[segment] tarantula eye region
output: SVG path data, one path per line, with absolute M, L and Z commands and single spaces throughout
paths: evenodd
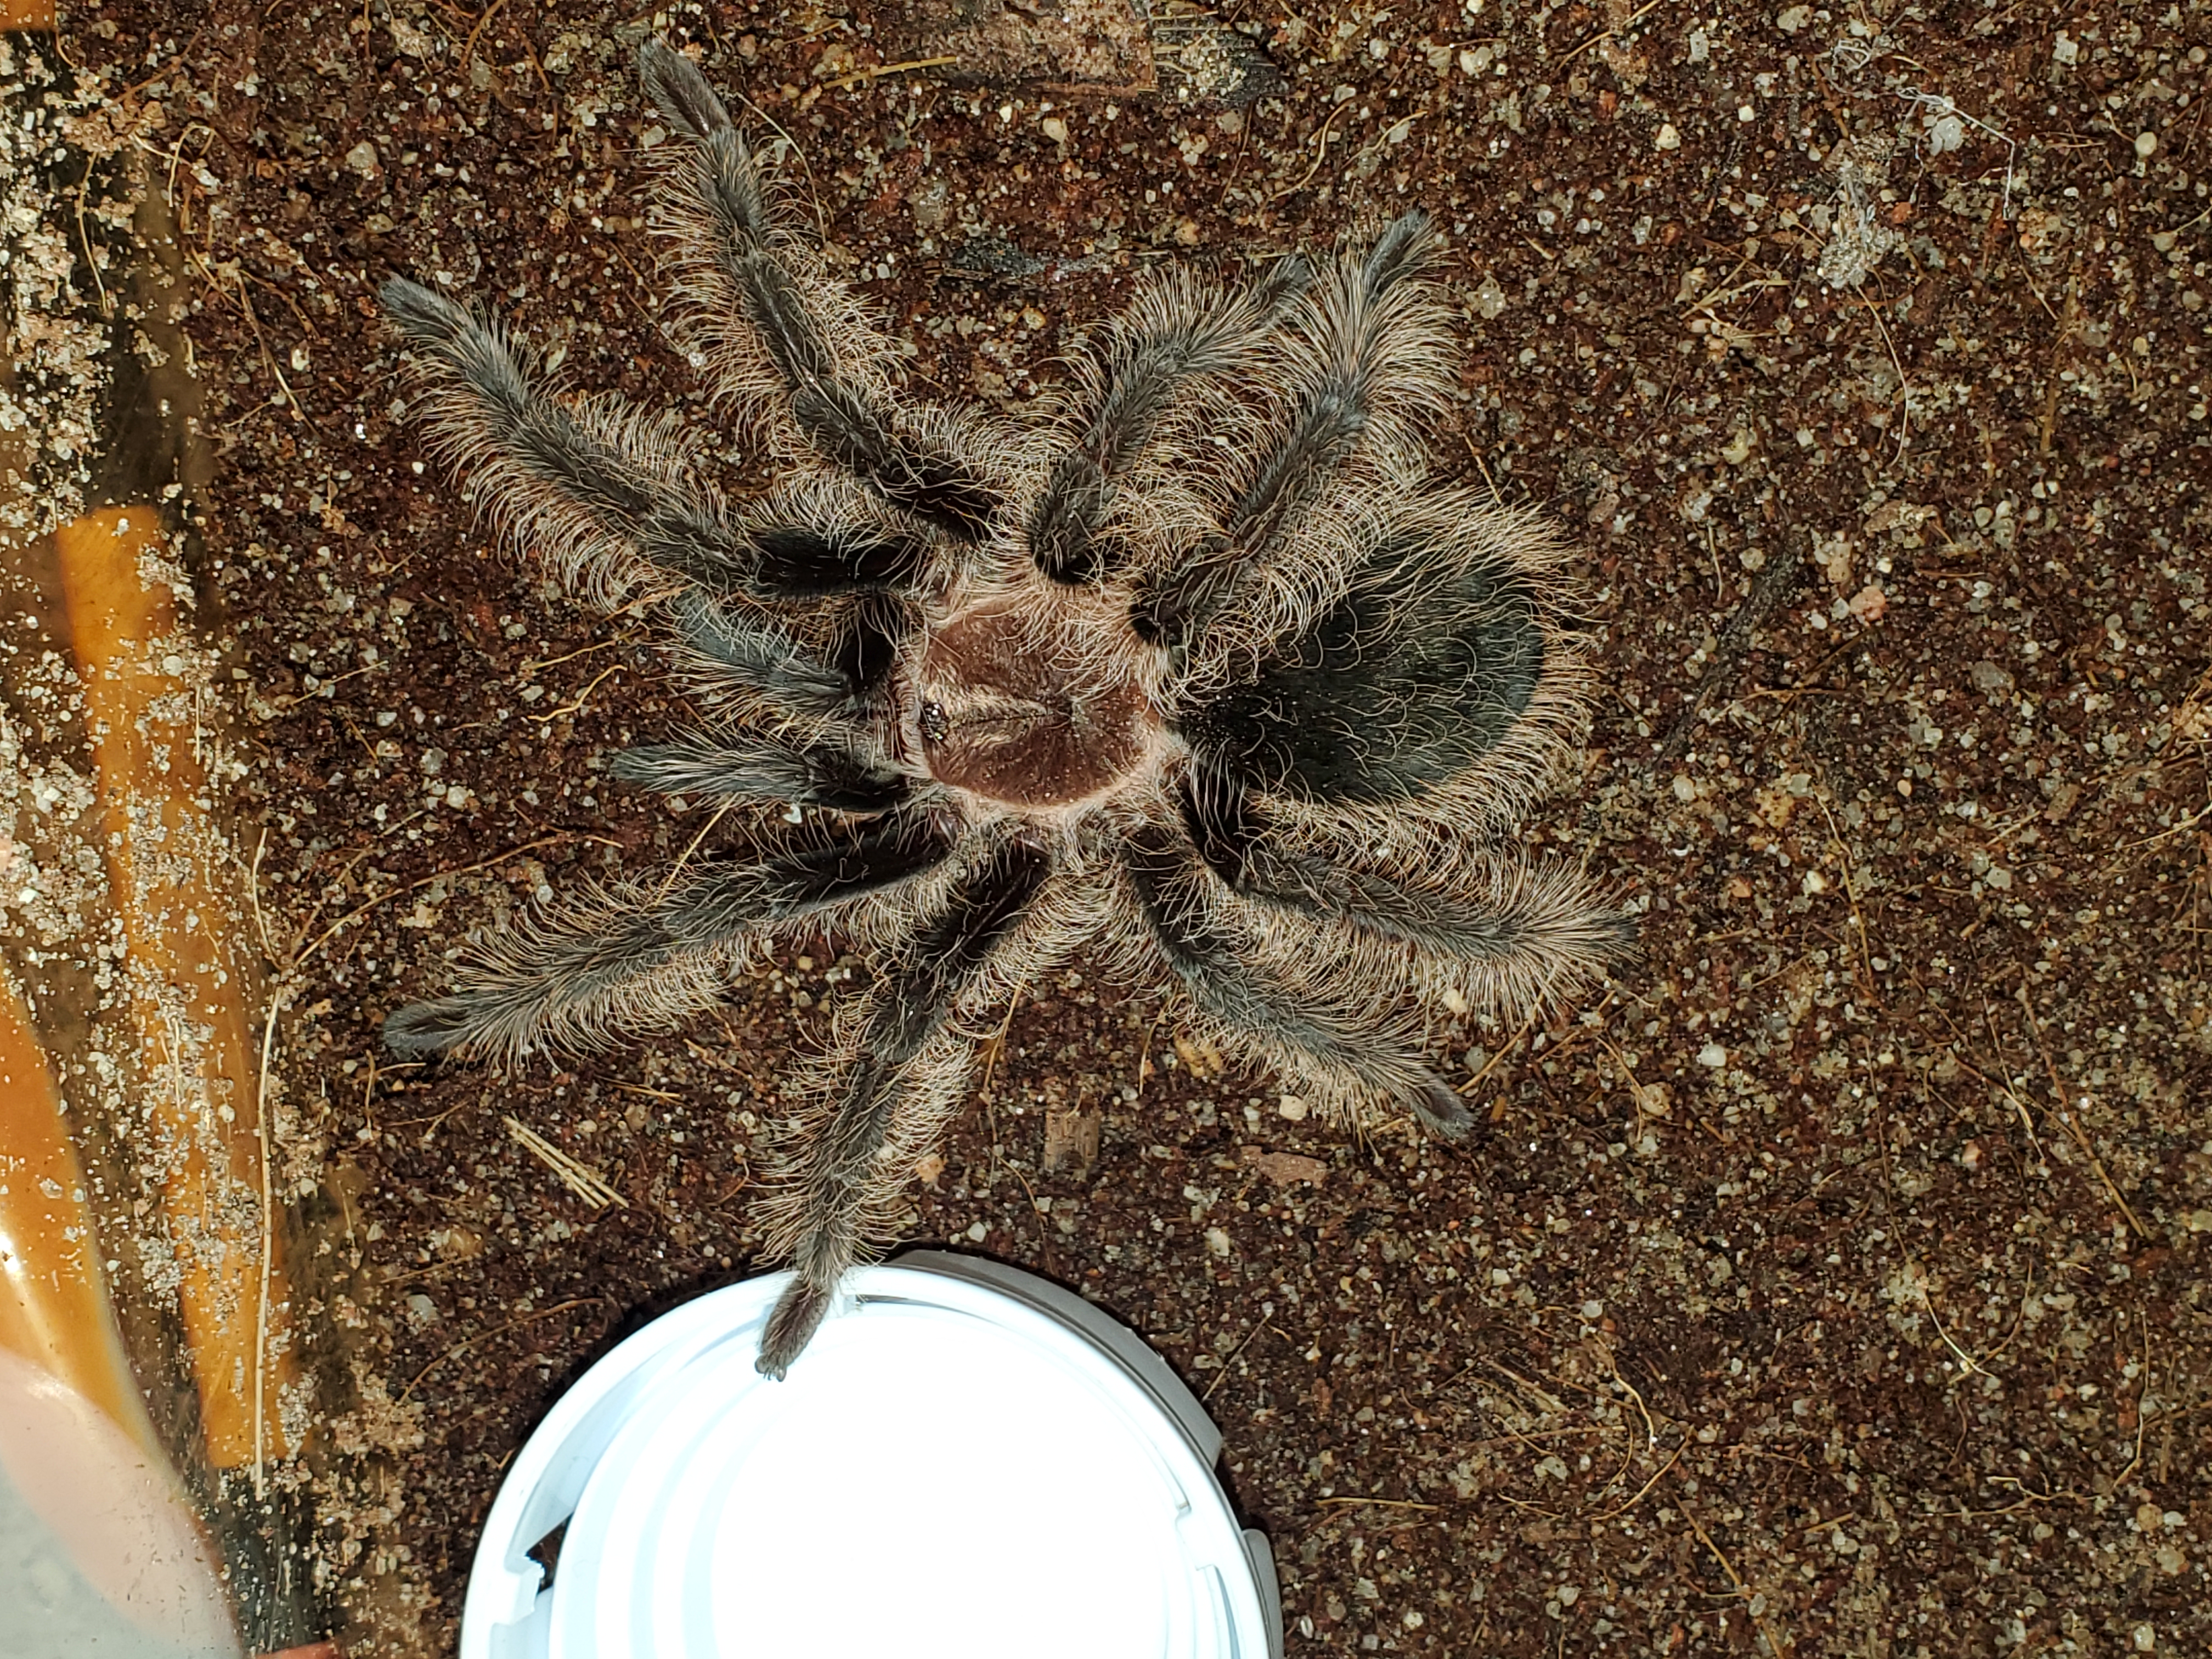
M 951 731 L 951 723 L 942 702 L 931 697 L 921 703 L 917 719 L 918 727 L 926 748 L 939 748 L 949 739 Z

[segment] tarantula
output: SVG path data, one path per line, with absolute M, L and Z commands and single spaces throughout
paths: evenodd
M 1081 951 L 1090 970 L 1178 990 L 1209 1038 L 1338 1112 L 1400 1107 L 1447 1139 L 1472 1126 L 1463 1101 L 1425 1061 L 1424 1012 L 1437 1004 L 1520 1011 L 1595 973 L 1627 947 L 1628 926 L 1571 867 L 1529 866 L 1509 845 L 1516 817 L 1577 737 L 1585 678 L 1562 541 L 1538 519 L 1425 478 L 1422 429 L 1445 397 L 1445 337 L 1424 216 L 1399 217 L 1360 255 L 1283 259 L 1245 287 L 1160 278 L 1094 339 L 1048 417 L 1024 424 L 917 400 L 900 382 L 894 349 L 793 227 L 720 100 L 685 57 L 649 42 L 639 67 L 675 144 L 658 211 L 683 309 L 677 336 L 781 477 L 757 500 L 726 498 L 680 424 L 601 398 L 556 398 L 500 326 L 401 278 L 381 298 L 413 359 L 430 435 L 501 530 L 605 605 L 636 592 L 665 601 L 711 728 L 615 758 L 616 776 L 669 794 L 762 806 L 747 853 L 588 894 L 484 946 L 453 994 L 392 1014 L 384 1035 L 395 1049 L 506 1057 L 676 1024 L 718 999 L 736 968 L 777 939 L 828 929 L 872 957 L 872 985 L 845 1003 L 786 1139 L 771 1238 L 797 1269 L 763 1336 L 760 1370 L 782 1376 L 970 1083 L 973 1047 L 961 1024 Z

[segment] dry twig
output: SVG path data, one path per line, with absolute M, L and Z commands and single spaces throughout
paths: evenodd
M 627 1201 L 597 1170 L 581 1163 L 533 1131 L 511 1115 L 503 1117 L 511 1138 L 545 1164 L 570 1192 L 596 1210 L 610 1206 L 628 1208 Z
M 1795 1649 L 1787 1638 L 1776 1631 L 1762 1610 L 1752 1610 L 1754 1595 L 1727 1557 L 1695 1516 L 1686 1505 L 1679 1510 L 1695 1533 L 1720 1565 L 1751 1613 L 1755 1627 L 1776 1659 L 1792 1659 Z
M 823 83 L 828 88 L 841 89 L 895 75 L 957 64 L 957 56 L 942 55 L 887 64 L 875 65 Z
M 2151 1236 L 2113 1181 L 2100 1158 L 2066 1104 L 2066 1093 L 2034 1013 L 2024 975 L 2020 988 L 2020 997 L 2029 1029 L 2045 1066 L 2054 1094 L 2057 1117 L 2085 1158 L 2133 1232 L 2146 1242 Z

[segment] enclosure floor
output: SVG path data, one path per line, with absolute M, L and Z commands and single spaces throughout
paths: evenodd
M 1438 219 L 1463 357 L 1437 469 L 1554 515 L 1584 539 L 1601 690 L 1588 765 L 1531 818 L 1531 852 L 1581 860 L 1641 911 L 1641 957 L 1547 1024 L 1434 1033 L 1486 1131 L 1459 1151 L 1386 1123 L 1354 1136 L 1179 1038 L 1176 1014 L 1082 971 L 1030 988 L 994 1036 L 988 1081 L 916 1192 L 905 1237 L 976 1249 L 1080 1287 L 1167 1353 L 1224 1429 L 1226 1478 L 1280 1562 L 1292 1653 L 2038 1655 L 2204 1651 L 2212 1608 L 2212 647 L 2208 647 L 2206 9 L 2123 0 L 2067 16 L 2030 6 L 1731 10 L 1729 22 L 1626 3 L 1242 11 L 1285 83 L 1241 112 L 1140 92 L 945 82 L 946 65 L 892 71 L 876 12 L 688 7 L 661 18 L 799 149 L 786 176 L 923 386 L 1020 410 L 1058 384 L 1079 329 L 1163 267 L 1229 276 L 1421 205 Z M 284 1170 L 343 1212 L 318 1316 L 356 1346 L 329 1409 L 325 1577 L 361 1654 L 449 1651 L 475 1534 L 507 1461 L 562 1388 L 642 1320 L 760 1265 L 749 1218 L 781 1089 L 862 975 L 829 942 L 763 969 L 684 1033 L 514 1076 L 390 1064 L 379 1022 L 446 983 L 456 950 L 541 896 L 712 851 L 739 830 L 607 781 L 606 753 L 667 733 L 691 714 L 636 614 L 605 624 L 494 548 L 417 434 L 371 295 L 393 272 L 476 297 L 562 355 L 565 377 L 723 425 L 661 333 L 630 14 L 524 0 L 484 9 L 117 1 L 71 35 L 177 205 L 216 470 L 195 555 L 246 740 L 242 817 L 267 823 L 259 898 L 278 951 L 321 936 L 283 1033 Z M 1044 1168 L 1048 1111 L 1103 1119 L 1094 1164 Z M 600 1176 L 621 1200 L 594 1208 L 509 1129 L 509 1118 Z M 1786 559 L 1802 574 L 1748 636 L 1728 628 Z

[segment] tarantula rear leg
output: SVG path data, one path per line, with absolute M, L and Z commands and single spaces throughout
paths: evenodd
M 848 1029 L 848 1062 L 827 1116 L 799 1157 L 795 1182 L 783 1200 L 780 1230 L 791 1236 L 795 1277 L 772 1311 L 757 1368 L 779 1379 L 812 1336 L 830 1307 L 836 1285 L 858 1257 L 869 1212 L 905 1182 L 907 1169 L 886 1166 L 886 1148 L 900 1146 L 902 1121 L 933 1121 L 957 1100 L 972 1070 L 972 1048 L 945 1025 L 958 1004 L 981 980 L 1050 872 L 1048 854 L 1025 841 L 1004 842 L 951 888 L 938 912 L 896 952 Z
M 1255 1051 L 1276 1053 L 1342 1096 L 1385 1096 L 1412 1113 L 1426 1130 L 1448 1141 L 1463 1140 L 1472 1131 L 1475 1119 L 1455 1091 L 1410 1048 L 1382 1012 L 1357 1012 L 1341 1000 L 1280 985 L 1252 963 L 1207 902 L 1195 853 L 1163 828 L 1133 836 L 1124 863 L 1133 898 L 1145 931 L 1198 1010 L 1243 1038 Z
M 902 1115 L 935 1116 L 960 1098 L 974 1073 L 972 1048 L 965 1038 L 938 1031 L 899 1065 L 887 1066 L 868 1052 L 868 1039 L 860 1039 L 861 1054 L 849 1071 L 818 1146 L 807 1152 L 799 1237 L 790 1252 L 794 1277 L 772 1310 L 756 1365 L 760 1374 L 780 1380 L 811 1340 L 832 1305 L 838 1285 L 863 1253 L 866 1216 L 886 1188 L 904 1183 L 908 1170 L 878 1168 L 883 1145 Z
M 1177 793 L 1184 825 L 1207 867 L 1237 896 L 1317 929 L 1341 924 L 1374 939 L 1407 948 L 1416 962 L 1434 965 L 1452 979 L 1468 981 L 1477 999 L 1492 1006 L 1527 1006 L 1554 986 L 1593 976 L 1633 951 L 1635 930 L 1626 914 L 1595 903 L 1580 876 L 1565 865 L 1540 870 L 1504 858 L 1477 857 L 1470 870 L 1456 860 L 1448 878 L 1433 872 L 1403 880 L 1311 848 L 1288 849 L 1279 844 L 1265 811 L 1234 779 L 1202 769 Z

